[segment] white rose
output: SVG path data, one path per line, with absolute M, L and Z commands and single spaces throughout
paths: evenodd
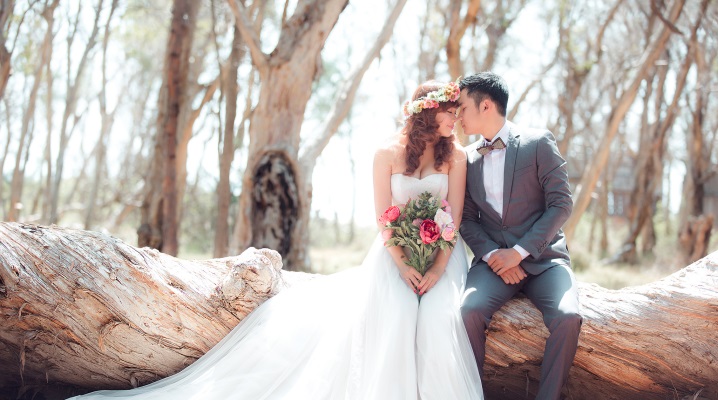
M 447 226 L 451 224 L 453 224 L 453 219 L 451 215 L 440 208 L 439 208 L 436 213 L 434 217 L 434 221 L 437 223 L 442 230 Z

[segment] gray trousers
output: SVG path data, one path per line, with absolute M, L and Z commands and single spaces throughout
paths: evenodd
M 538 275 L 530 275 L 519 283 L 514 285 L 506 285 L 501 278 L 495 274 L 485 262 L 481 261 L 469 270 L 465 291 L 461 307 L 462 315 L 479 370 L 483 377 L 483 369 L 485 354 L 486 330 L 494 313 L 519 292 L 523 292 L 542 313 L 544 322 L 550 333 L 546 343 L 542 365 L 539 390 L 536 399 L 543 400 L 560 399 L 561 391 L 566 380 L 576 352 L 582 319 L 579 313 L 578 291 L 575 278 L 571 269 L 564 266 L 553 266 Z

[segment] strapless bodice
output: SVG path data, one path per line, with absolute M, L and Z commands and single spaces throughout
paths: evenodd
M 392 174 L 391 181 L 392 204 L 405 204 L 411 198 L 415 198 L 420 194 L 427 191 L 442 199 L 446 199 L 448 191 L 448 174 L 437 173 L 428 175 L 421 179 L 400 174 Z

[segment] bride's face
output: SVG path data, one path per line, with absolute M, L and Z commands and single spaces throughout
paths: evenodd
M 436 121 L 439 126 L 438 131 L 439 135 L 443 137 L 451 137 L 456 120 L 456 112 L 457 110 L 454 106 L 444 111 L 437 113 L 436 117 Z

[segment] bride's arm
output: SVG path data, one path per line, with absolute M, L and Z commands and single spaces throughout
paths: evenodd
M 381 148 L 375 154 L 373 168 L 373 179 L 376 222 L 380 230 L 385 229 L 378 220 L 384 211 L 392 205 L 391 185 L 392 165 L 395 156 L 395 151 L 391 148 Z M 415 291 L 422 278 L 421 274 L 413 268 L 405 264 L 406 257 L 400 245 L 386 248 L 395 263 L 403 279 L 411 289 Z
M 449 178 L 449 188 L 447 196 L 447 200 L 451 208 L 451 213 L 455 227 L 458 229 L 462 220 L 466 186 L 467 162 L 466 154 L 463 149 L 457 146 L 452 155 L 452 162 L 450 163 Z
M 451 213 L 457 232 L 460 225 L 463 211 L 463 207 L 466 184 L 466 153 L 457 145 L 452 154 L 451 160 L 449 164 L 449 184 L 447 200 L 451 208 Z M 423 294 L 434 286 L 444 272 L 449 259 L 451 255 L 452 249 L 446 249 L 445 251 L 439 250 L 432 266 L 428 269 L 418 287 L 420 294 Z

